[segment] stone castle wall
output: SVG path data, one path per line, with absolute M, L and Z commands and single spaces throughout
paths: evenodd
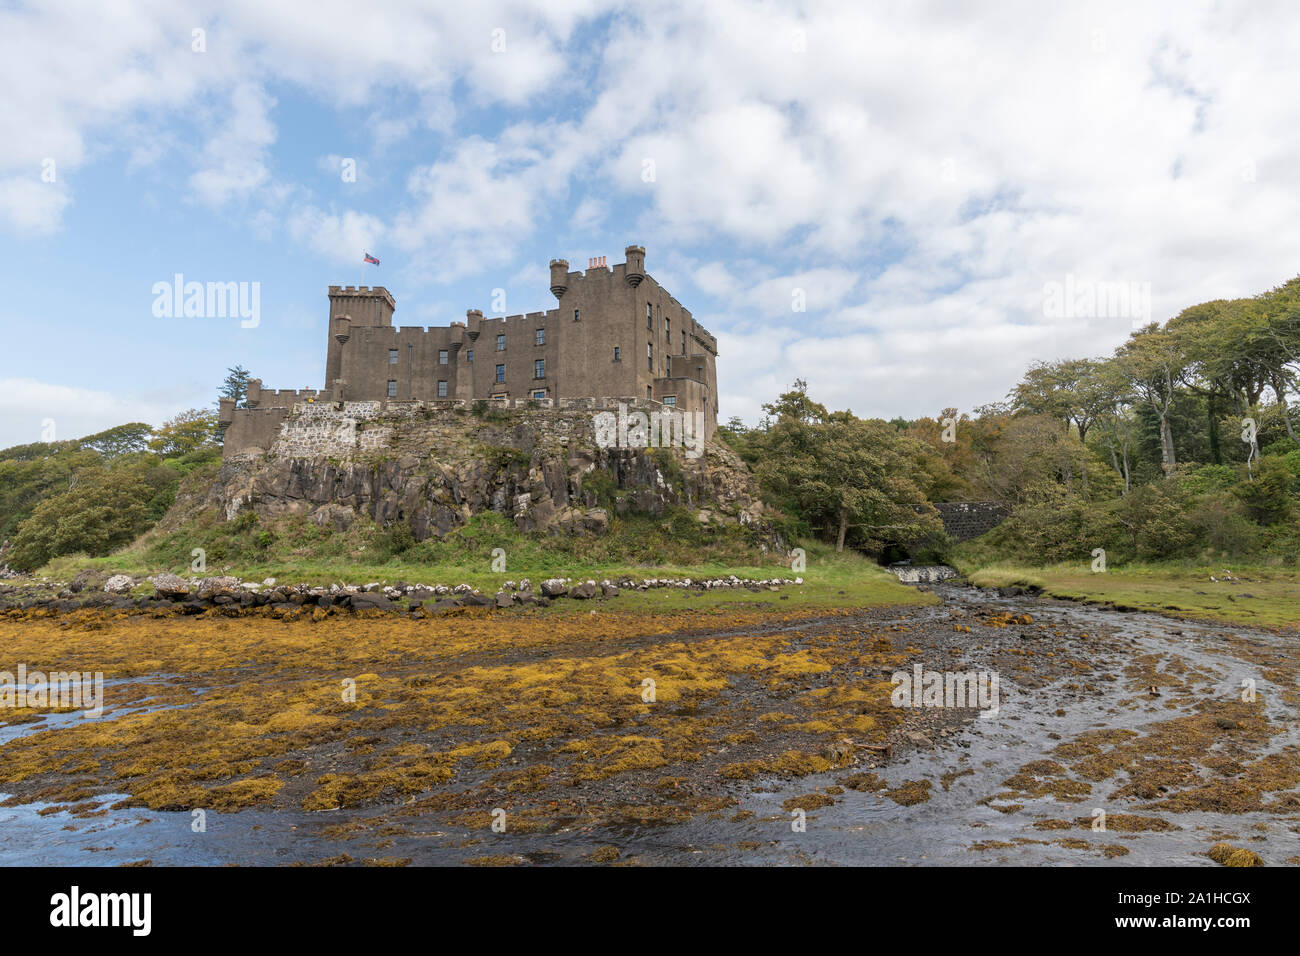
M 657 402 L 629 397 L 617 398 L 582 398 L 551 400 L 499 399 L 480 403 L 458 400 L 445 402 L 427 401 L 297 403 L 291 410 L 267 409 L 252 417 L 259 425 L 258 444 L 236 453 L 234 443 L 247 439 L 247 431 L 227 436 L 227 456 L 265 454 L 271 457 L 344 459 L 369 453 L 424 455 L 463 434 L 467 419 L 480 412 L 509 410 L 520 414 L 515 417 L 545 439 L 555 439 L 561 443 L 590 444 L 594 435 L 594 416 L 603 411 L 616 412 L 620 407 L 649 414 L 673 410 Z

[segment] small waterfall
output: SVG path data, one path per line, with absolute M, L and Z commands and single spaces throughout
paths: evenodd
M 949 566 L 943 565 L 917 566 L 908 564 L 896 564 L 888 566 L 888 570 L 896 574 L 902 584 L 934 584 L 959 576 L 957 570 Z

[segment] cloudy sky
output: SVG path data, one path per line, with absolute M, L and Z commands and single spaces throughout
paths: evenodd
M 606 255 L 614 263 L 632 241 L 647 246 L 646 267 L 718 337 L 722 416 L 757 421 L 761 405 L 801 376 L 818 400 L 865 415 L 914 417 L 1001 399 L 1033 359 L 1106 353 L 1146 318 L 1163 320 L 1194 301 L 1258 293 L 1299 273 L 1300 20 L 1286 3 L 743 3 L 623 4 L 589 1 L 435 3 L 119 0 L 92 4 L 45 0 L 0 11 L 0 256 L 7 280 L 0 301 L 0 445 L 86 434 L 130 419 L 156 423 L 184 408 L 210 404 L 227 367 L 240 362 L 273 388 L 322 385 L 328 285 L 362 282 L 362 250 L 382 260 L 363 277 L 394 292 L 399 325 L 445 324 L 475 307 L 490 312 L 498 288 L 510 314 L 552 308 L 546 260 Z M 259 283 L 260 318 L 156 316 L 154 286 L 180 274 L 188 281 Z M 1096 290 L 1111 307 L 1086 304 Z

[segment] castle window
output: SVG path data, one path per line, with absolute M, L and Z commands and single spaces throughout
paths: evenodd
M 505 371 L 506 367 L 503 363 L 496 365 L 496 383 L 505 383 Z
M 546 398 L 546 390 L 537 390 L 532 393 L 532 396 L 534 399 L 541 400 Z
M 686 332 L 683 328 L 681 335 L 681 349 L 682 355 L 686 355 L 687 345 L 687 337 Z
M 395 349 L 390 349 L 388 353 L 388 361 L 390 365 L 398 364 L 399 358 L 399 350 Z
M 448 350 L 439 350 L 438 355 L 438 361 L 440 365 L 444 365 L 448 364 Z
M 506 349 L 506 338 L 505 334 L 498 334 L 496 337 L 496 350 L 500 351 Z
M 674 407 L 676 406 L 676 396 L 664 396 L 663 403 L 665 406 Z
M 546 341 L 545 328 L 538 328 L 535 333 L 535 344 L 539 346 L 544 345 Z
M 467 361 L 471 364 L 474 360 L 474 351 L 475 350 L 471 349 L 467 351 Z
M 646 307 L 647 329 L 653 329 L 653 320 L 652 305 L 648 302 Z
M 447 397 L 447 389 L 448 383 L 444 380 L 439 380 L 437 384 L 437 395 L 439 398 L 443 398 Z
M 653 350 L 652 344 L 647 343 L 647 365 L 649 370 L 653 372 L 654 371 Z
M 391 398 L 397 397 L 397 380 L 389 380 L 387 383 L 387 396 Z
M 537 359 L 534 364 L 534 375 L 535 379 L 541 379 L 545 378 L 545 359 Z
M 621 361 L 621 348 L 617 346 L 613 348 L 613 361 L 617 362 Z
M 670 319 L 665 319 L 664 324 L 665 336 L 665 340 L 669 347 L 671 347 L 671 335 L 670 326 L 671 322 Z
M 580 310 L 575 308 L 573 318 L 575 322 L 580 320 Z

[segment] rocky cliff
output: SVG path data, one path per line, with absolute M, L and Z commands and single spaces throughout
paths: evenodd
M 774 545 L 768 511 L 758 497 L 757 485 L 745 464 L 723 444 L 709 441 L 695 457 L 681 447 L 600 447 L 594 420 L 606 405 L 595 400 L 586 408 L 545 409 L 522 401 L 513 407 L 459 407 L 430 403 L 389 403 L 299 404 L 280 426 L 279 434 L 265 454 L 228 457 L 205 498 L 188 504 L 218 509 L 229 520 L 250 509 L 262 517 L 296 514 L 337 530 L 346 530 L 360 514 L 383 526 L 407 522 L 416 541 L 444 535 L 489 509 L 510 517 L 520 531 L 604 531 L 612 514 L 641 513 L 657 515 L 679 507 L 689 509 L 701 523 L 749 526 L 761 541 Z

